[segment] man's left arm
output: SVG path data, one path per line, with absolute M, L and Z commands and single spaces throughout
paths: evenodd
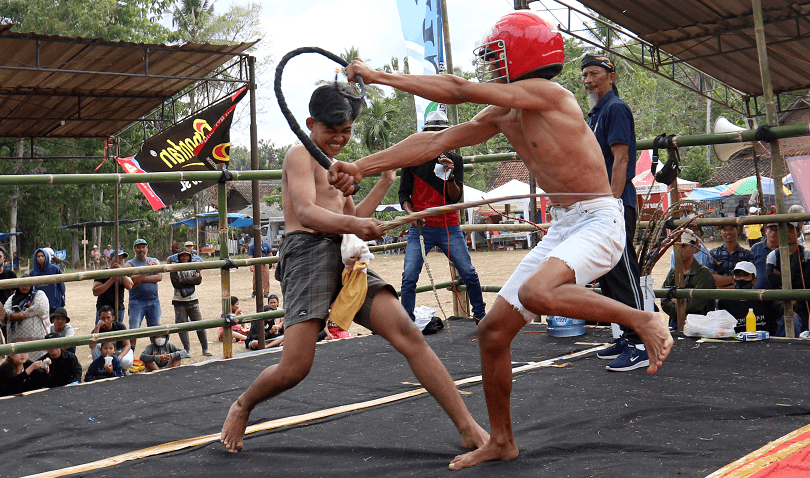
M 627 170 L 629 166 L 629 145 L 622 143 L 615 143 L 610 146 L 614 158 L 611 176 L 611 192 L 616 199 L 621 197 L 625 187 L 627 179 Z

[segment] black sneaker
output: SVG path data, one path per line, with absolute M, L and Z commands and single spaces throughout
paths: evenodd
M 627 347 L 620 355 L 606 366 L 606 369 L 610 371 L 630 371 L 635 369 L 649 366 L 648 353 L 644 350 L 636 349 L 636 345 L 628 342 Z
M 610 346 L 597 352 L 597 357 L 601 359 L 614 359 L 620 356 L 623 351 L 627 348 L 628 341 L 622 336 L 613 341 L 613 345 Z

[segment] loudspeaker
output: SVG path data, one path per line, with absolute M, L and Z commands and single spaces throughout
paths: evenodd
M 722 162 L 728 161 L 733 155 L 742 150 L 754 146 L 756 142 L 746 142 L 742 143 L 713 144 L 714 151 L 718 159 Z M 719 117 L 716 121 L 713 130 L 714 133 L 734 133 L 747 130 L 746 128 L 742 128 L 735 125 L 729 121 L 724 117 Z

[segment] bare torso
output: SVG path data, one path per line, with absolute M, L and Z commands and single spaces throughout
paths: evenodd
M 288 154 L 288 159 L 286 159 L 282 168 L 282 205 L 285 222 L 285 232 L 300 230 L 312 232 L 319 232 L 306 227 L 302 226 L 292 198 L 292 189 L 289 185 L 288 177 L 291 161 L 309 161 L 311 165 L 311 172 L 315 186 L 314 204 L 336 214 L 343 214 L 348 202 L 353 200 L 344 197 L 341 191 L 330 185 L 328 181 L 328 172 L 316 162 L 303 146 L 295 146 Z
M 612 195 L 606 169 L 599 144 L 589 128 L 573 95 L 559 85 L 560 94 L 556 108 L 545 110 L 516 109 L 490 105 L 478 115 L 477 120 L 492 123 L 505 135 L 536 180 L 538 186 L 548 193 L 565 193 L 550 198 L 554 206 L 568 206 L 578 201 Z

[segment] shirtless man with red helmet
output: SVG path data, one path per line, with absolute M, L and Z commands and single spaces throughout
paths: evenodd
M 367 84 L 383 84 L 442 103 L 455 104 L 470 102 L 490 105 L 470 121 L 438 132 L 420 132 L 392 147 L 352 163 L 335 162 L 330 170 L 330 182 L 349 195 L 355 182 L 372 173 L 424 163 L 444 151 L 483 142 L 503 132 L 541 188 L 551 195 L 553 221 L 547 235 L 524 259 L 502 289 L 491 309 L 478 327 L 483 381 L 491 427 L 491 438 L 483 447 L 455 458 L 448 467 L 453 470 L 469 467 L 484 461 L 516 459 L 518 452 L 511 426 L 510 401 L 512 383 L 510 342 L 527 322 L 541 314 L 619 323 L 634 328 L 644 343 L 650 358 L 649 373 L 654 373 L 667 357 L 674 341 L 658 314 L 633 309 L 582 287 L 607 272 L 619 261 L 625 242 L 623 210 L 620 200 L 613 199 L 601 150 L 572 93 L 549 80 L 560 73 L 564 59 L 562 36 L 549 24 L 528 11 L 510 13 L 499 20 L 476 51 L 485 79 L 493 82 L 474 83 L 451 75 L 394 75 L 374 70 L 357 59 L 346 69 L 349 79 L 359 74 Z

